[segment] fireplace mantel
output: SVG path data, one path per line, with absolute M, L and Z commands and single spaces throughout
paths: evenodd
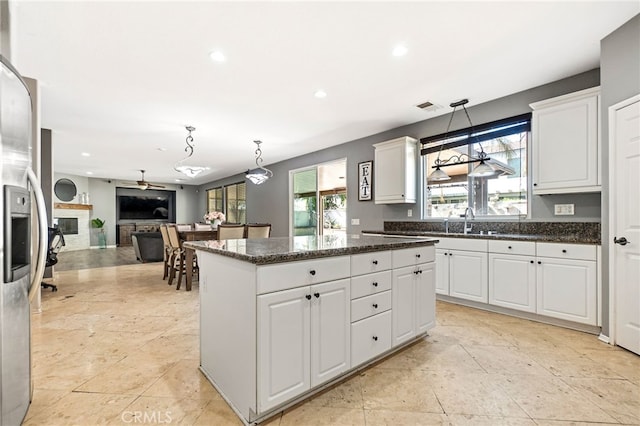
M 57 209 L 81 210 L 92 210 L 92 205 L 90 204 L 85 204 L 65 203 L 54 203 L 54 208 Z

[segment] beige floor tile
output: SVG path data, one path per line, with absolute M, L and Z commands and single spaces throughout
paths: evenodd
M 26 424 L 31 418 L 40 413 L 45 412 L 50 407 L 57 403 L 62 398 L 70 393 L 70 391 L 42 389 L 35 386 L 34 387 L 31 403 L 25 419 Z
M 377 366 L 381 368 L 408 369 L 420 369 L 428 371 L 455 371 L 459 373 L 485 372 L 483 369 L 461 345 L 457 344 L 429 343 L 429 338 L 409 347 L 402 351 L 386 359 Z
M 279 424 L 282 426 L 287 425 L 324 426 L 343 425 L 365 426 L 365 422 L 364 409 L 353 409 L 328 407 L 312 406 L 308 404 L 303 404 L 283 414 Z
M 519 375 L 507 376 L 495 375 L 496 379 L 499 380 L 500 385 L 532 419 L 598 422 L 616 422 L 616 420 L 586 398 L 584 393 L 569 386 L 560 378 L 549 376 L 531 376 Z
M 375 367 L 366 371 L 361 375 L 361 379 L 365 409 L 384 409 L 402 411 L 433 413 L 445 413 L 435 395 L 428 374 L 420 370 L 400 370 Z
M 638 387 L 627 380 L 623 380 L 596 378 L 566 378 L 562 379 L 573 388 L 581 391 L 596 405 L 602 409 L 621 423 L 628 424 L 640 424 L 640 391 Z
M 213 400 L 209 401 L 193 424 L 195 426 L 223 426 L 243 425 L 239 418 L 224 400 Z
M 536 422 L 528 418 L 514 418 L 494 416 L 464 415 L 462 414 L 451 414 L 447 416 L 451 426 L 521 426 L 536 425 Z
M 463 374 L 453 374 L 431 373 L 430 380 L 433 385 L 433 390 L 445 413 L 450 414 L 479 415 L 490 415 L 502 417 L 529 418 L 527 414 L 519 406 L 500 386 L 500 381 L 493 376 L 485 373 Z
M 140 355 L 128 356 L 119 362 L 113 365 L 112 368 L 97 375 L 80 386 L 75 390 L 86 392 L 100 392 L 104 393 L 108 392 L 129 395 L 140 395 L 169 370 L 176 362 L 172 360 L 168 360 L 158 357 L 154 357 L 144 354 L 138 354 Z
M 562 351 L 543 351 L 535 350 L 527 350 L 528 355 L 539 364 L 555 376 L 566 377 L 599 378 L 609 378 L 622 379 L 623 377 L 619 375 L 607 366 L 578 353 L 571 349 L 566 349 Z
M 517 374 L 534 375 L 540 375 L 547 376 L 552 374 L 527 355 L 527 352 L 514 347 L 507 348 L 494 346 L 485 346 L 474 345 L 464 347 L 479 365 L 487 372 L 493 374 L 500 374 L 513 375 Z
M 360 376 L 357 375 L 345 381 L 332 387 L 313 397 L 307 402 L 311 406 L 339 408 L 362 409 L 364 405 L 361 380 Z
M 91 425 L 106 424 L 110 423 L 112 419 L 116 417 L 136 398 L 132 396 L 97 393 L 71 392 L 59 399 L 55 404 L 47 406 L 44 410 L 38 411 L 34 411 L 33 416 L 23 423 L 24 426 L 40 426 L 45 425 L 49 426 L 64 425 Z M 31 407 L 32 410 L 38 407 Z
M 613 348 L 608 345 L 607 350 L 583 350 L 582 352 L 587 357 L 597 363 L 605 365 L 617 374 L 633 382 L 637 385 L 640 385 L 640 356 L 620 348 Z
M 440 326 L 438 325 L 429 332 L 431 339 L 434 343 L 456 344 L 467 345 L 483 345 L 506 346 L 512 346 L 512 342 L 504 338 L 494 331 L 489 327 L 483 325 L 451 326 Z M 469 320 L 473 324 L 473 319 Z
M 138 348 L 138 354 L 159 355 L 166 359 L 176 361 L 187 358 L 199 360 L 200 356 L 199 349 L 199 335 L 189 334 L 163 334 L 154 339 L 147 342 Z
M 204 412 L 209 401 L 196 399 L 184 398 L 173 398 L 141 396 L 136 399 L 116 416 L 112 418 L 110 423 L 115 424 L 170 424 L 193 425 Z
M 36 387 L 43 389 L 54 389 L 71 391 L 94 377 L 98 374 L 112 367 L 124 358 L 124 356 L 114 356 L 116 357 L 87 354 L 79 356 L 74 354 L 60 359 L 55 359 L 50 358 L 48 362 L 39 360 L 33 364 L 32 375 Z
M 220 395 L 202 373 L 199 369 L 199 361 L 191 359 L 184 359 L 178 361 L 162 376 L 147 389 L 142 396 L 184 398 L 210 400 L 218 400 L 222 399 Z
M 381 410 L 365 410 L 364 412 L 367 426 L 378 426 L 419 425 L 423 425 L 427 426 L 432 425 L 448 425 L 449 421 L 447 415 L 443 414 L 416 412 Z
M 584 422 L 566 421 L 544 420 L 536 420 L 535 423 L 539 426 L 594 426 L 615 425 L 619 425 L 619 423 L 602 423 Z

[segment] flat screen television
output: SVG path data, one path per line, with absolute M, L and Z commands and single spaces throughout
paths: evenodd
M 120 220 L 154 220 L 167 221 L 169 213 L 169 195 L 118 195 L 118 208 Z

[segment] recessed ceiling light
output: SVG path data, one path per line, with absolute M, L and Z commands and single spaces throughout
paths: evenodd
M 327 97 L 327 93 L 323 90 L 319 89 L 321 90 L 317 90 L 314 94 L 315 97 L 320 99 L 325 98 Z
M 224 62 L 226 61 L 226 57 L 225 56 L 221 51 L 215 50 L 211 52 L 210 52 L 209 56 L 212 61 L 217 62 Z
M 181 179 L 175 179 L 175 182 L 180 182 L 183 180 Z
M 91 154 L 86 152 L 82 152 L 81 155 L 81 156 L 86 157 L 90 157 L 91 155 Z
M 89 175 L 93 175 L 93 172 L 89 171 L 87 171 L 86 174 Z
M 157 150 L 163 152 L 167 151 L 167 148 L 162 147 L 158 147 L 160 148 L 157 148 Z
M 408 48 L 404 45 L 400 44 L 396 46 L 395 46 L 392 52 L 392 55 L 398 57 L 404 56 L 407 54 L 408 50 Z

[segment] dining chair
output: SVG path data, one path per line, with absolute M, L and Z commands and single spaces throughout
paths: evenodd
M 193 268 L 194 273 L 198 271 L 197 260 L 194 255 L 194 260 L 192 265 L 185 265 L 185 251 L 179 237 L 178 225 L 167 225 L 167 231 L 173 254 L 170 261 L 169 285 L 172 285 L 176 275 L 178 275 L 177 280 L 176 290 L 179 290 L 181 286 L 182 276 L 186 271 L 187 266 Z
M 253 238 L 269 238 L 271 231 L 271 224 L 265 223 L 254 223 L 246 225 L 246 238 L 250 239 Z
M 211 231 L 212 229 L 211 225 L 210 224 L 194 223 L 194 230 L 197 231 Z
M 218 240 L 236 239 L 240 239 L 244 238 L 245 230 L 245 226 L 241 224 L 218 224 L 217 234 Z
M 163 242 L 163 280 L 167 278 L 169 274 L 169 270 L 170 260 L 173 253 L 173 249 L 170 243 L 166 223 L 159 226 Z

